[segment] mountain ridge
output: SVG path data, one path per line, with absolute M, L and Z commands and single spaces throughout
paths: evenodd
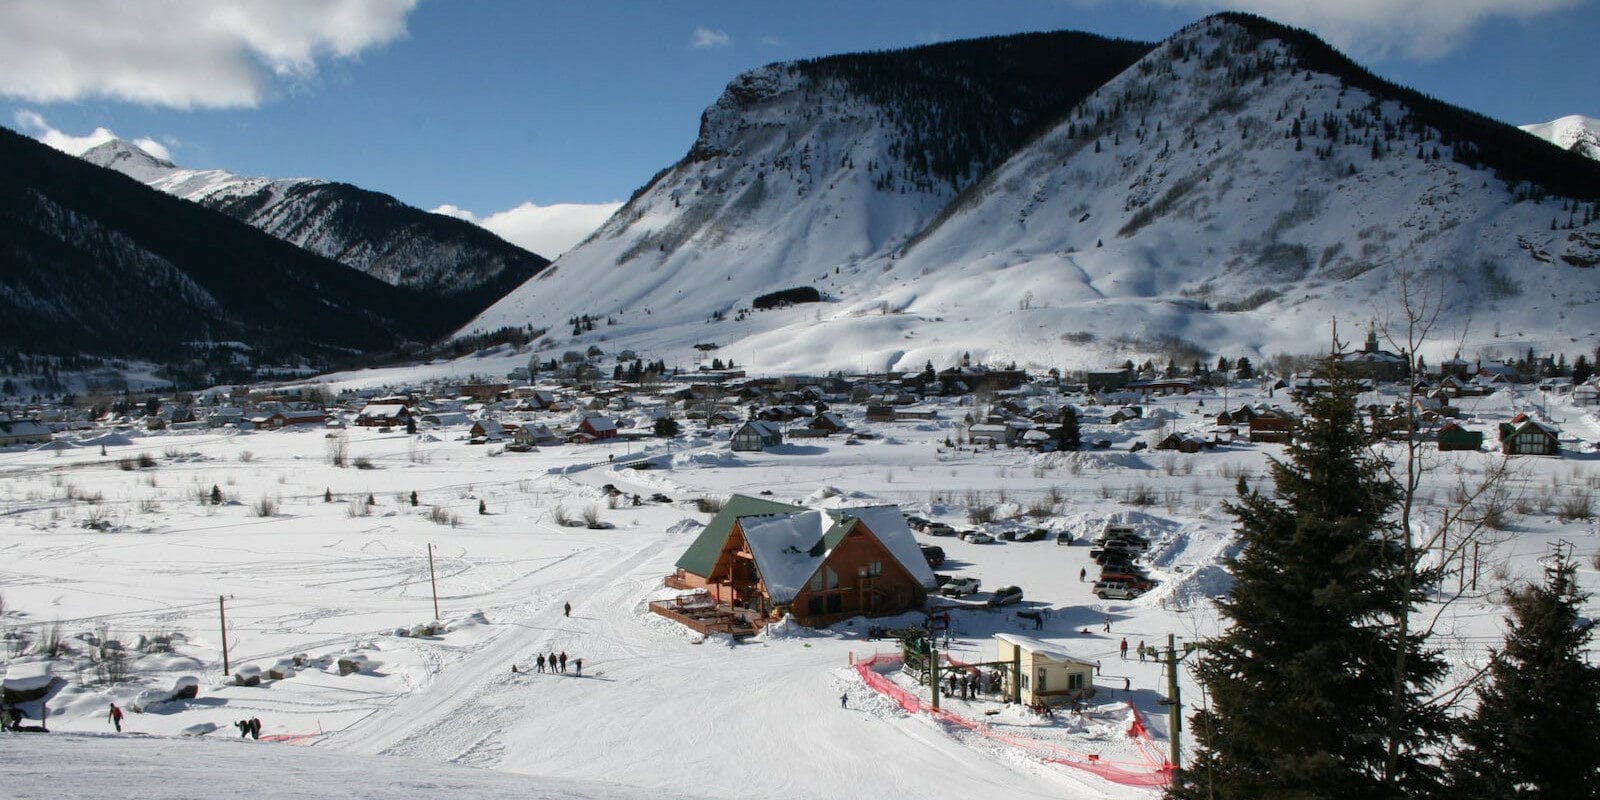
M 118 171 L 156 189 L 224 213 L 283 240 L 366 273 L 386 283 L 437 295 L 450 314 L 467 319 L 548 265 L 548 260 L 522 249 L 467 221 L 410 207 L 390 196 L 348 184 L 312 178 L 277 179 L 239 176 L 224 170 L 186 169 L 147 153 L 130 142 L 114 140 L 87 150 L 80 157 L 89 162 Z
M 848 92 L 809 92 L 790 64 L 741 75 L 702 118 L 702 134 L 683 161 L 660 173 L 589 240 L 467 326 L 467 331 L 551 316 L 594 315 L 610 318 L 606 339 L 695 362 L 690 346 L 709 339 L 737 352 L 739 364 L 763 372 L 920 368 L 926 359 L 947 364 L 964 354 L 1041 366 L 1095 366 L 1133 355 L 1302 352 L 1324 345 L 1330 316 L 1376 323 L 1398 273 L 1411 270 L 1449 287 L 1447 320 L 1457 339 L 1491 349 L 1501 337 L 1469 326 L 1473 313 L 1503 317 L 1506 328 L 1547 345 L 1599 323 L 1592 266 L 1600 255 L 1600 232 L 1593 226 L 1600 167 L 1476 113 L 1452 107 L 1374 76 L 1308 33 L 1247 15 L 1222 14 L 1189 26 L 1143 55 L 956 192 L 923 174 L 902 175 L 881 109 Z M 754 295 L 798 286 L 814 286 L 825 302 L 776 311 L 751 310 Z M 802 183 L 789 164 L 807 154 L 828 169 Z M 805 194 L 819 184 L 830 192 L 821 204 Z M 546 348 L 584 343 L 552 335 Z M 858 145 L 839 161 L 841 141 Z

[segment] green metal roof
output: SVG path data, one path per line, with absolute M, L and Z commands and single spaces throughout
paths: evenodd
M 676 563 L 677 567 L 691 574 L 708 577 L 738 517 L 793 513 L 805 510 L 799 506 L 735 494 L 731 496 L 722 509 L 712 519 Z

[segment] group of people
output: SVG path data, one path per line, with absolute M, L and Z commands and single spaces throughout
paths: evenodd
M 253 718 L 246 720 L 240 720 L 233 723 L 240 731 L 241 739 L 247 735 L 254 739 L 259 740 L 262 726 L 260 718 Z
M 965 670 L 953 670 L 948 673 L 946 681 L 946 696 L 953 697 L 959 696 L 962 700 L 975 700 L 980 691 L 989 691 L 991 687 L 997 685 L 997 678 L 993 675 L 988 675 L 978 672 L 969 672 Z

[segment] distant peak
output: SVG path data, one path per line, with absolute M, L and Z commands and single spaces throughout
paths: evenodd
M 81 158 L 95 164 L 128 172 L 130 168 L 136 168 L 169 170 L 176 169 L 176 165 L 169 161 L 150 154 L 134 143 L 120 139 L 113 139 L 90 149 L 82 154 Z

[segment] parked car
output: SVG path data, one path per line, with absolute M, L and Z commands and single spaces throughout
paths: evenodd
M 1114 582 L 1123 583 L 1141 593 L 1150 590 L 1154 585 L 1153 581 L 1141 573 L 1129 571 L 1103 571 L 1097 584 L 1104 582 Z
M 927 519 L 916 516 L 907 516 L 906 519 L 907 526 L 914 531 L 925 531 L 930 523 Z
M 650 498 L 651 502 L 664 503 L 671 503 L 672 501 L 670 497 L 662 493 L 653 493 Z
M 1005 541 L 1015 541 L 1018 535 L 1017 531 L 1009 529 L 997 532 L 994 536 L 998 539 Z
M 968 577 L 956 577 L 940 589 L 941 594 L 948 597 L 962 597 L 972 595 L 979 590 L 981 583 L 980 579 Z
M 1024 542 L 1041 541 L 1048 537 L 1048 530 L 1041 528 L 1036 528 L 1029 531 L 1022 533 L 1016 537 L 1016 540 Z
M 1093 588 L 1094 594 L 1101 599 L 1133 599 L 1142 593 L 1125 582 L 1119 581 L 1098 581 Z
M 1062 545 L 1069 546 L 1073 544 L 1074 540 L 1073 534 L 1069 531 L 1061 531 L 1056 534 L 1055 540 L 1057 545 Z
M 1023 598 L 1023 592 L 1020 587 L 1012 585 L 999 588 L 993 592 L 987 603 L 990 607 L 999 607 L 1019 603 Z
M 944 523 L 935 522 L 929 524 L 925 531 L 927 534 L 935 536 L 953 536 L 957 534 L 954 528 Z
M 984 544 L 991 543 L 995 541 L 994 537 L 981 531 L 967 531 L 962 534 L 961 538 L 969 543 L 978 544 Z
M 946 555 L 942 548 L 934 545 L 919 545 L 922 554 L 930 568 L 937 568 L 945 561 Z

